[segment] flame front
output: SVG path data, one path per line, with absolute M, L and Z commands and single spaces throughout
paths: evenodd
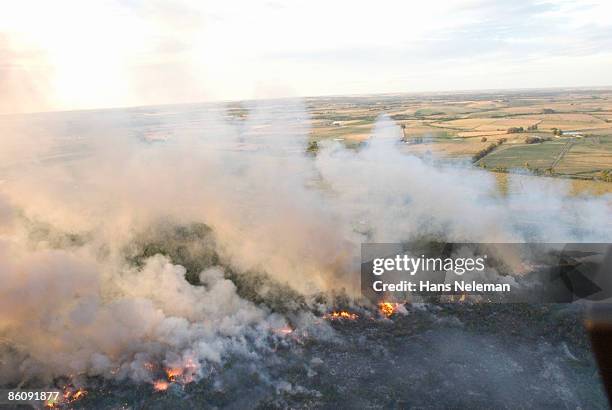
M 195 381 L 199 371 L 199 363 L 192 359 L 188 359 L 180 366 L 168 367 L 164 368 L 165 377 L 153 379 L 151 383 L 154 391 L 161 392 L 168 390 L 172 384 L 186 385 Z M 151 369 L 155 369 L 160 367 L 156 365 L 146 363 L 144 368 Z
M 166 371 L 167 379 L 171 382 L 176 382 L 183 374 L 183 369 L 179 368 L 168 368 L 170 369 L 166 369 Z
M 169 386 L 169 382 L 165 380 L 161 379 L 153 382 L 153 386 L 154 390 L 159 392 L 167 390 Z
M 357 314 L 346 311 L 335 311 L 325 315 L 324 318 L 332 320 L 344 319 L 349 320 L 354 320 L 358 319 L 358 315 Z
M 48 408 L 58 408 L 64 405 L 75 402 L 82 399 L 87 395 L 87 390 L 80 388 L 75 388 L 69 385 L 64 387 L 63 391 L 60 396 L 56 399 L 50 399 L 45 402 L 44 406 Z

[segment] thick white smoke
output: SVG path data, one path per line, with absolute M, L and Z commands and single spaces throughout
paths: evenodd
M 570 197 L 555 180 L 533 180 L 513 190 L 519 193 L 506 198 L 497 192 L 494 179 L 486 172 L 454 167 L 444 167 L 397 151 L 398 127 L 386 117 L 380 118 L 367 145 L 355 153 L 335 144 L 324 145 L 315 159 L 304 154 L 308 134 L 308 112 L 298 100 L 264 102 L 250 106 L 246 119 L 228 120 L 218 107 L 189 106 L 148 109 L 34 116 L 27 124 L 16 120 L 4 126 L 5 138 L 0 141 L 0 156 L 12 166 L 4 168 L 0 188 L 0 364 L 0 384 L 81 374 L 153 382 L 157 365 L 180 369 L 185 380 L 197 379 L 230 354 L 253 355 L 266 348 L 269 338 L 291 321 L 293 326 L 311 326 L 309 313 L 289 318 L 240 295 L 232 276 L 261 271 L 304 296 L 341 287 L 356 294 L 360 241 L 390 242 L 425 237 L 455 241 L 492 242 L 538 240 L 553 241 L 610 241 L 610 197 Z M 125 251 L 162 220 L 181 226 L 199 222 L 211 228 L 211 240 L 218 260 L 197 273 L 200 285 L 194 286 L 185 279 L 187 267 L 165 255 L 151 253 L 134 262 Z M 142 124 L 150 115 L 165 119 Z M 28 148 L 19 159 L 20 148 Z
M 188 380 L 203 376 L 207 364 L 219 364 L 228 354 L 254 354 L 274 332 L 287 326 L 285 319 L 238 296 L 234 283 L 224 277 L 223 267 L 211 267 L 198 274 L 201 286 L 193 286 L 185 279 L 186 269 L 157 254 L 136 265 L 127 262 L 125 253 L 136 237 L 163 220 L 178 224 L 204 223 L 214 231 L 215 252 L 237 271 L 258 270 L 305 293 L 326 289 L 334 274 L 342 274 L 350 260 L 349 245 L 332 223 L 334 219 L 321 202 L 319 193 L 306 189 L 305 184 L 315 173 L 311 162 L 302 155 L 308 130 L 303 127 L 307 115 L 300 103 L 286 102 L 252 109 L 248 118 L 236 126 L 225 121 L 215 109 L 194 113 L 206 129 L 162 124 L 162 143 L 147 134 L 130 135 L 131 118 L 123 113 L 100 113 L 104 120 L 93 119 L 78 131 L 86 134 L 66 141 L 60 118 L 58 126 L 41 132 L 11 122 L 4 144 L 15 165 L 5 171 L 1 200 L 0 274 L 3 280 L 1 318 L 3 382 L 82 374 L 152 381 L 156 374 L 150 363 L 182 368 Z M 83 159 L 58 158 L 72 150 L 83 150 Z M 291 319 L 302 327 L 309 325 L 309 315 L 298 315 Z M 28 148 L 20 163 L 15 155 L 22 148 Z M 25 134 L 30 137 L 24 145 L 21 139 Z
M 373 242 L 396 242 L 428 236 L 455 242 L 607 242 L 612 238 L 611 197 L 571 196 L 568 182 L 550 178 L 531 178 L 519 175 L 510 175 L 510 190 L 514 194 L 507 196 L 500 195 L 494 176 L 485 171 L 456 166 L 442 165 L 414 156 L 401 153 L 398 146 L 401 134 L 399 127 L 385 115 L 377 121 L 373 132 L 374 136 L 365 148 L 357 152 L 348 151 L 338 144 L 332 144 L 317 157 L 317 166 L 325 180 L 335 188 L 339 199 L 334 205 L 339 206 L 355 222 L 367 229 Z
M 232 282 L 224 278 L 221 268 L 211 268 L 200 274 L 204 286 L 192 286 L 185 279 L 185 269 L 160 255 L 149 258 L 143 267 L 114 272 L 103 271 L 109 267 L 97 263 L 84 252 L 38 251 L 20 254 L 3 243 L 0 254 L 5 261 L 0 268 L 4 282 L 1 306 L 4 342 L 17 350 L 2 356 L 3 365 L 16 360 L 15 367 L 3 367 L 2 378 L 4 383 L 12 379 L 26 380 L 30 377 L 41 377 L 47 381 L 56 376 L 86 374 L 146 381 L 154 381 L 149 363 L 162 363 L 166 366 L 190 370 L 182 377 L 199 378 L 206 369 L 205 364 L 218 364 L 229 353 L 250 354 L 245 338 L 250 335 L 255 339 L 263 339 L 271 330 L 286 326 L 285 320 L 240 298 Z

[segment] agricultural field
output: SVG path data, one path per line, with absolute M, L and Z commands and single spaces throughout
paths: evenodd
M 492 169 L 506 169 L 510 170 L 523 168 L 534 169 L 550 169 L 555 161 L 561 153 L 566 145 L 566 143 L 561 141 L 549 141 L 551 142 L 536 144 L 510 144 L 500 147 L 480 160 L 478 164 L 484 167 Z
M 604 182 L 603 192 L 612 192 L 612 89 L 573 89 L 569 90 L 545 90 L 442 94 L 423 94 L 309 98 L 307 103 L 311 116 L 311 139 L 317 141 L 332 138 L 356 147 L 370 137 L 375 120 L 382 114 L 390 116 L 402 129 L 404 150 L 417 155 L 434 155 L 444 158 L 470 160 L 476 166 L 496 172 L 521 172 L 579 180 Z M 603 190 L 598 184 L 597 191 Z

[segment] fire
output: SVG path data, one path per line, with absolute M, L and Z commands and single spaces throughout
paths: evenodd
M 396 313 L 400 307 L 401 304 L 398 303 L 382 302 L 378 305 L 380 311 L 384 316 L 389 317 Z
M 275 332 L 279 334 L 286 335 L 293 333 L 294 329 L 293 329 L 288 325 L 281 328 L 275 329 Z
M 199 364 L 195 361 L 191 359 L 187 359 L 180 367 L 164 367 L 165 377 L 159 378 L 153 381 L 152 384 L 154 391 L 161 392 L 168 390 L 171 384 L 178 384 L 183 385 L 188 384 L 194 381 L 199 369 Z M 158 366 L 153 365 L 149 366 L 145 365 L 146 368 L 157 368 Z
M 75 402 L 82 399 L 87 395 L 87 390 L 80 388 L 75 388 L 69 385 L 64 387 L 63 392 L 56 400 L 50 399 L 45 402 L 45 407 L 50 408 L 58 408 L 63 405 Z
M 166 377 L 168 381 L 172 383 L 176 383 L 187 384 L 193 382 L 198 372 L 199 364 L 191 359 L 189 359 L 180 367 L 169 367 L 165 369 Z
M 335 320 L 343 319 L 350 320 L 354 320 L 358 319 L 358 315 L 357 314 L 346 311 L 336 311 L 329 313 L 324 316 L 326 319 Z
M 169 386 L 169 383 L 165 380 L 160 379 L 153 382 L 153 387 L 155 391 L 159 391 L 158 392 L 167 390 Z
M 171 382 L 174 382 L 178 380 L 183 374 L 183 369 L 179 368 L 170 368 L 166 370 L 167 379 Z
M 190 359 L 185 363 L 183 367 L 169 367 L 164 369 L 165 373 L 165 378 L 161 378 L 153 381 L 152 383 L 154 391 L 159 392 L 167 391 L 171 384 L 187 384 L 193 382 L 195 374 L 198 368 L 198 365 Z

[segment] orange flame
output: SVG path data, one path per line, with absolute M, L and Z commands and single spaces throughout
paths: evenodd
M 325 315 L 324 318 L 332 320 L 346 319 L 347 320 L 354 320 L 358 319 L 358 315 L 357 314 L 346 311 L 335 311 Z
M 178 380 L 178 378 L 182 376 L 183 374 L 183 369 L 179 368 L 170 368 L 166 370 L 167 379 L 171 382 L 174 382 Z
M 281 328 L 275 329 L 274 331 L 279 334 L 286 335 L 293 333 L 294 329 L 293 329 L 288 325 Z
M 397 312 L 400 306 L 400 304 L 398 303 L 382 302 L 378 305 L 380 311 L 384 316 L 389 317 L 390 317 Z
M 159 392 L 167 390 L 169 386 L 169 384 L 167 381 L 163 380 L 160 379 L 153 382 L 153 386 L 154 390 Z
M 63 405 L 75 402 L 82 399 L 87 395 L 87 390 L 80 388 L 75 388 L 72 386 L 65 386 L 61 395 L 61 396 L 54 400 L 54 399 L 47 400 L 44 404 L 45 407 L 50 408 L 58 408 Z

